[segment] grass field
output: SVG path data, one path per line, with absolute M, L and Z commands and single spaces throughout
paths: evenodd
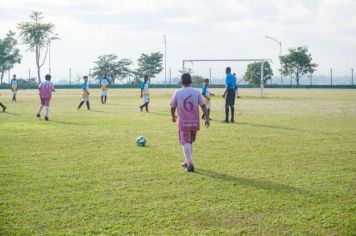
M 193 157 L 196 167 L 196 173 L 186 173 L 180 166 L 183 156 L 177 137 L 176 125 L 171 123 L 168 104 L 173 90 L 151 90 L 151 113 L 140 113 L 138 107 L 141 102 L 138 90 L 123 90 L 111 90 L 106 106 L 99 104 L 99 91 L 91 90 L 92 111 L 76 110 L 81 94 L 80 90 L 58 90 L 53 97 L 49 123 L 35 118 L 38 103 L 37 92 L 33 90 L 19 91 L 18 102 L 14 104 L 10 103 L 10 91 L 1 91 L 0 101 L 8 106 L 8 111 L 0 114 L 0 235 L 117 234 L 190 235 L 194 234 L 209 235 L 356 235 L 356 90 L 317 90 L 271 89 L 265 91 L 267 98 L 260 100 L 258 89 L 243 89 L 237 104 L 238 124 L 222 124 L 224 100 L 220 96 L 213 99 L 212 121 L 210 129 L 202 129 L 195 144 Z M 144 148 L 137 147 L 135 141 L 138 135 L 144 135 L 148 141 L 148 146 Z M 215 89 L 215 94 L 222 94 L 222 90 Z

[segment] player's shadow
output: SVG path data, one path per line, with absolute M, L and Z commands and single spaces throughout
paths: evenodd
M 287 127 L 272 125 L 260 124 L 244 122 L 239 122 L 235 124 L 239 125 L 243 125 L 257 127 L 267 128 L 278 129 L 286 130 L 301 131 L 310 131 L 308 130 L 295 128 Z
M 6 111 L 7 112 L 3 112 L 2 114 L 14 116 L 19 116 L 19 114 L 18 113 L 14 113 Z
M 294 193 L 306 195 L 312 195 L 312 193 L 308 191 L 291 186 L 282 184 L 275 183 L 270 181 L 262 180 L 258 180 L 241 177 L 220 173 L 210 170 L 199 168 L 193 173 L 200 175 L 208 177 L 219 180 L 228 181 L 233 183 L 233 184 L 256 188 L 257 189 L 261 189 L 271 191 L 287 193 Z

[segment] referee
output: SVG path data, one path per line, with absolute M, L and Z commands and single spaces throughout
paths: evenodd
M 231 110 L 231 118 L 230 122 L 233 123 L 234 123 L 234 107 L 235 99 L 236 83 L 235 78 L 231 73 L 231 69 L 232 68 L 228 67 L 226 69 L 226 81 L 225 83 L 226 89 L 223 95 L 223 98 L 225 98 L 225 120 L 222 122 L 227 123 L 229 123 L 229 107 Z

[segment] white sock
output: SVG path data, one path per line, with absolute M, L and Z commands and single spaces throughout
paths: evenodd
M 182 145 L 183 149 L 183 151 L 185 158 L 186 162 L 188 165 L 192 165 L 193 164 L 192 161 L 192 155 L 191 144 L 189 143 L 185 143 L 187 144 Z
M 46 111 L 45 116 L 48 117 L 49 109 L 48 105 L 47 107 L 46 105 Z
M 37 115 L 38 114 L 40 114 L 42 110 L 43 106 L 42 103 L 39 107 Z

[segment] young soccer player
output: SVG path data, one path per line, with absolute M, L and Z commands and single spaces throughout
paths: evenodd
M 100 78 L 101 92 L 101 102 L 102 104 L 106 104 L 108 92 L 108 89 L 110 85 L 110 81 L 107 75 L 109 74 L 106 71 L 103 78 L 102 76 L 101 80 Z
M 234 111 L 235 95 L 235 91 L 236 85 L 235 78 L 231 73 L 231 68 L 229 67 L 227 67 L 225 73 L 226 71 L 226 79 L 225 86 L 226 84 L 226 89 L 223 95 L 223 98 L 225 98 L 225 118 L 224 122 L 227 123 L 229 122 L 229 107 L 231 111 L 231 118 L 230 122 L 233 123 L 234 123 Z
M 200 128 L 199 109 L 199 105 L 203 111 L 205 115 L 205 126 L 208 127 L 210 125 L 208 113 L 202 97 L 198 90 L 191 87 L 192 81 L 190 74 L 184 73 L 181 78 L 182 88 L 176 91 L 171 100 L 170 104 L 171 108 L 172 122 L 176 122 L 177 118 L 176 113 L 175 115 L 177 109 L 178 113 L 178 126 L 179 140 L 182 146 L 185 158 L 185 162 L 181 164 L 188 172 L 194 172 L 194 166 L 192 160 L 192 143 L 195 141 L 197 132 Z
M 18 80 L 16 78 L 16 74 L 14 74 L 12 79 L 10 83 L 11 87 L 11 90 L 13 95 L 12 102 L 16 102 L 16 96 L 18 88 Z
M 240 98 L 238 94 L 238 87 L 239 83 L 241 80 L 238 82 L 237 81 L 236 73 L 233 73 L 234 79 L 235 77 L 235 81 L 236 89 L 235 87 L 236 94 L 236 98 Z
M 55 92 L 54 86 L 52 82 L 51 81 L 51 75 L 47 74 L 45 77 L 45 81 L 41 82 L 39 86 L 39 94 L 41 103 L 39 107 L 38 111 L 36 115 L 39 119 L 41 116 L 40 114 L 41 112 L 44 105 L 46 110 L 45 113 L 45 120 L 48 121 L 49 106 L 52 94 L 52 92 Z
M 211 100 L 210 102 L 211 96 L 215 96 L 214 94 L 210 92 L 208 88 L 209 84 L 209 79 L 205 78 L 203 82 L 202 95 L 203 96 L 205 105 L 209 116 L 209 120 L 211 120 L 210 116 Z M 203 119 L 205 119 L 205 115 L 203 113 L 202 118 Z
M 1 106 L 4 113 L 6 110 L 6 106 L 4 105 L 0 102 L 0 108 Z M 0 93 L 0 95 L 1 95 L 1 94 Z
M 87 109 L 90 110 L 89 99 L 89 89 L 88 76 L 85 76 L 83 77 L 84 81 L 82 89 L 83 89 L 82 100 L 79 105 L 77 109 L 80 110 L 81 106 L 85 103 L 86 103 Z
M 141 93 L 140 97 L 143 98 L 143 105 L 140 106 L 140 109 L 142 113 L 144 106 L 145 108 L 147 113 L 148 112 L 149 112 L 148 108 L 149 100 L 149 90 L 148 77 L 146 74 L 144 77 L 144 82 L 142 82 L 141 87 Z

